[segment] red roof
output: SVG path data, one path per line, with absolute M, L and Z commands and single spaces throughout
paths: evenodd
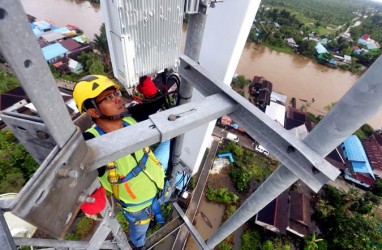
M 369 34 L 364 34 L 361 38 L 361 39 L 366 40 L 367 40 L 371 37 L 370 36 Z
M 367 139 L 369 140 L 364 140 L 362 141 L 371 166 L 374 169 L 382 170 L 382 150 L 378 143 L 376 139 Z
M 67 39 L 60 42 L 61 45 L 65 48 L 70 51 L 73 51 L 81 47 L 81 44 L 80 44 L 73 39 L 71 38 L 69 39 Z
M 353 50 L 360 50 L 360 47 L 358 46 L 353 46 Z

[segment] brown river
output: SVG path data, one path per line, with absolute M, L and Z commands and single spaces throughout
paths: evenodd
M 354 75 L 349 72 L 336 69 L 332 69 L 318 64 L 311 60 L 298 55 L 291 55 L 273 51 L 264 46 L 247 43 L 244 49 L 236 71 L 239 74 L 244 75 L 250 80 L 254 75 L 263 76 L 273 83 L 273 90 L 288 96 L 288 100 L 295 96 L 297 103 L 297 108 L 306 103 L 302 100 L 312 100 L 313 97 L 315 102 L 310 105 L 308 111 L 317 114 L 325 114 L 324 107 L 339 100 L 346 92 L 357 80 L 358 76 Z M 103 21 L 102 15 L 99 4 L 93 4 L 87 1 L 79 0 L 21 0 L 26 12 L 34 16 L 39 20 L 49 19 L 59 26 L 63 26 L 70 24 L 77 26 L 82 29 L 89 38 L 93 38 L 95 34 L 99 34 L 99 29 Z M 373 128 L 382 128 L 382 110 L 368 122 Z

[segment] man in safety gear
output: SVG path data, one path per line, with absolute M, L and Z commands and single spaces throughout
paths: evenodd
M 142 149 L 118 159 L 98 169 L 98 174 L 101 185 L 112 194 L 115 200 L 121 207 L 122 212 L 129 223 L 129 228 L 130 240 L 137 249 L 145 249 L 146 232 L 149 226 L 150 220 L 154 217 L 159 223 L 163 223 L 164 221 L 160 211 L 160 205 L 168 200 L 171 195 L 170 185 L 165 180 L 165 171 L 167 167 L 169 158 L 170 142 L 166 141 L 158 145 L 153 154 L 148 148 Z M 125 104 L 121 97 L 120 86 L 116 84 L 107 77 L 99 75 L 90 75 L 80 79 L 80 80 L 75 86 L 73 92 L 74 99 L 80 112 L 86 112 L 93 120 L 96 125 L 84 132 L 84 138 L 87 140 L 137 123 L 132 117 L 128 117 Z M 124 138 L 126 141 L 130 138 Z

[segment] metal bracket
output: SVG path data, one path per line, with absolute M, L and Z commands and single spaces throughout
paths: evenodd
M 16 215 L 41 229 L 50 235 L 56 237 L 60 237 L 67 227 L 73 216 L 75 217 L 74 208 L 79 206 L 78 198 L 93 182 L 97 176 L 97 171 L 89 172 L 85 171 L 84 166 L 82 162 L 90 153 L 82 137 L 81 131 L 77 129 L 75 134 L 69 140 L 60 151 L 56 146 L 51 156 L 46 159 L 37 171 L 24 187 L 15 200 L 12 205 L 12 212 Z M 76 173 L 70 176 L 62 176 L 58 174 L 61 168 L 69 168 Z M 63 193 L 62 190 L 68 190 Z

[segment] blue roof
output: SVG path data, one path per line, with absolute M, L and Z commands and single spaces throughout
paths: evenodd
M 370 174 L 375 180 L 375 177 L 362 144 L 358 137 L 354 135 L 352 135 L 346 139 L 343 144 L 344 148 L 344 152 L 347 159 L 351 162 L 354 172 L 362 173 L 366 173 Z
M 42 48 L 42 50 L 45 60 L 49 60 L 64 54 L 68 52 L 68 50 L 62 46 L 62 45 L 58 43 L 53 43 L 55 44 L 52 44 Z
M 43 33 L 41 30 L 36 27 L 37 28 L 34 28 L 32 29 L 36 37 L 40 37 Z
M 318 54 L 328 53 L 328 52 L 324 46 L 320 43 L 317 43 L 315 47 L 316 50 Z
M 33 23 L 38 27 L 38 28 L 42 30 L 49 29 L 50 29 L 52 25 L 48 22 L 46 21 L 37 21 Z

